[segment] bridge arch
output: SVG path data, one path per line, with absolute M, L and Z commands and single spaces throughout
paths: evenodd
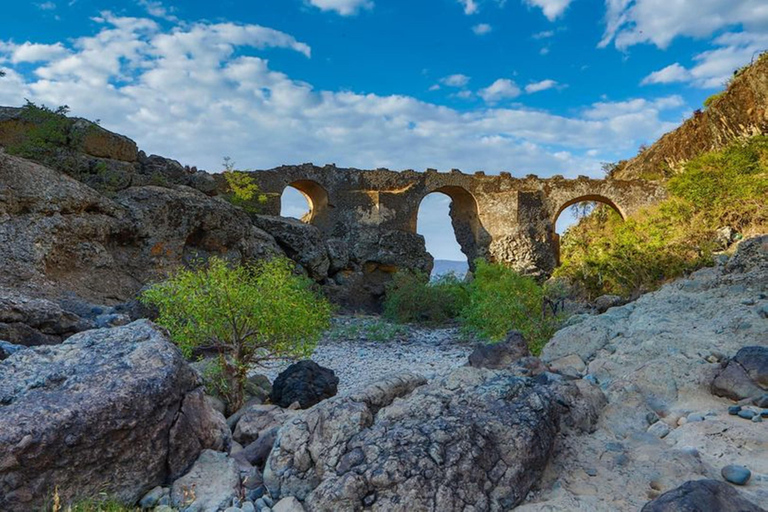
M 306 223 L 317 224 L 327 217 L 327 211 L 330 206 L 328 192 L 324 187 L 315 181 L 306 179 L 299 179 L 286 184 L 281 192 L 281 197 L 289 187 L 296 189 L 306 200 L 309 207 L 308 212 L 300 220 Z
M 559 266 L 561 262 L 561 236 L 557 231 L 557 223 L 562 213 L 568 208 L 580 203 L 589 202 L 598 203 L 609 207 L 619 215 L 623 221 L 626 219 L 626 213 L 612 200 L 605 196 L 597 194 L 585 194 L 570 199 L 563 203 L 557 210 L 554 216 L 551 220 L 552 232 L 551 231 L 552 244 L 555 260 L 555 265 Z
M 436 193 L 448 196 L 451 201 L 449 213 L 454 234 L 462 253 L 466 258 L 471 270 L 474 265 L 474 260 L 485 255 L 480 248 L 481 241 L 486 233 L 481 224 L 478 207 L 478 203 L 474 195 L 462 186 L 446 185 L 427 190 L 420 198 L 410 223 L 411 232 L 417 233 L 418 217 L 422 204 L 427 197 Z

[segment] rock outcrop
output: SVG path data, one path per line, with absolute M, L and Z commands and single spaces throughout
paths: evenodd
M 231 439 L 223 417 L 207 405 L 197 373 L 185 362 L 180 352 L 160 330 L 147 321 L 139 321 L 124 327 L 89 331 L 72 336 L 62 344 L 21 350 L 0 363 L 0 509 L 11 512 L 33 510 L 48 499 L 56 485 L 61 499 L 82 498 L 105 492 L 124 502 L 133 503 L 154 487 L 181 476 L 193 463 L 203 449 L 227 450 Z
M 385 510 L 390 511 L 423 510 L 460 511 L 470 505 L 479 510 L 508 510 L 522 501 L 537 481 L 546 465 L 561 426 L 569 425 L 589 429 L 596 419 L 601 403 L 599 393 L 582 395 L 579 387 L 549 380 L 546 373 L 535 379 L 515 375 L 513 370 L 497 371 L 465 367 L 427 385 L 418 376 L 407 375 L 376 385 L 353 396 L 327 400 L 303 413 L 281 429 L 264 472 L 265 484 L 274 497 L 293 496 L 303 501 L 309 510 L 329 511 Z
M 743 416 L 728 413 L 733 401 L 711 395 L 710 386 L 728 356 L 733 357 L 744 347 L 768 347 L 767 321 L 760 313 L 768 301 L 768 236 L 743 241 L 727 264 L 700 270 L 623 306 L 611 308 L 601 315 L 582 315 L 570 318 L 569 326 L 557 332 L 543 350 L 542 359 L 549 363 L 583 362 L 585 379 L 597 382 L 609 400 L 593 435 L 566 437 L 545 474 L 539 491 L 520 507 L 521 511 L 568 510 L 636 510 L 652 499 L 689 481 L 705 478 L 722 481 L 721 468 L 733 464 L 747 467 L 755 474 L 768 474 L 768 460 L 756 454 L 768 453 L 764 423 L 753 423 L 754 411 L 743 410 Z M 754 504 L 768 502 L 768 483 L 753 479 L 739 491 Z

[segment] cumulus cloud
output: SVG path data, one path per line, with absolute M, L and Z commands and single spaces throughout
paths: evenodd
M 361 10 L 368 9 L 372 9 L 374 6 L 374 2 L 370 0 L 309 0 L 310 4 L 324 11 L 333 11 L 343 16 L 350 16 L 358 14 Z
M 57 7 L 55 3 L 51 1 L 41 3 L 37 4 L 37 6 L 40 10 L 49 11 L 51 10 L 55 10 L 56 8 Z
M 487 103 L 495 103 L 505 99 L 515 98 L 521 94 L 522 92 L 515 82 L 509 79 L 498 79 L 486 88 L 480 90 L 478 93 Z
M 20 45 L 0 42 L 0 60 L 8 74 L 0 82 L 0 105 L 21 105 L 25 98 L 52 106 L 68 104 L 75 115 L 102 120 L 104 127 L 134 138 L 142 149 L 215 171 L 220 169 L 222 156 L 229 155 L 243 168 L 269 168 L 277 165 L 312 161 L 364 168 L 428 168 L 497 171 L 509 170 L 519 174 L 600 174 L 599 162 L 618 159 L 635 150 L 637 145 L 672 128 L 677 123 L 665 120 L 673 114 L 677 121 L 682 101 L 677 98 L 600 103 L 567 116 L 515 106 L 458 110 L 402 95 L 359 94 L 353 91 L 320 90 L 278 71 L 257 52 L 264 48 L 280 48 L 309 57 L 310 47 L 288 34 L 260 26 L 229 23 L 181 23 L 164 28 L 151 19 L 118 17 L 105 12 L 95 21 L 101 25 L 96 34 L 63 43 L 66 53 L 52 53 L 30 72 L 27 64 L 18 68 L 10 61 Z M 482 91 L 486 100 L 510 98 L 521 93 L 512 80 L 501 79 Z M 585 148 L 599 152 L 587 156 Z
M 563 14 L 573 0 L 523 0 L 530 6 L 541 8 L 544 15 L 550 21 L 554 21 Z
M 558 82 L 554 80 L 550 79 L 547 79 L 529 84 L 525 87 L 525 92 L 530 94 L 547 90 L 558 86 Z
M 35 62 L 46 61 L 61 57 L 69 52 L 65 48 L 61 43 L 51 44 L 39 44 L 26 42 L 20 45 L 6 44 L 4 45 L 0 43 L 0 51 L 4 50 L 10 53 L 10 62 L 16 64 L 24 62 L 34 63 Z
M 710 89 L 723 87 L 732 76 L 734 71 L 747 64 L 759 53 L 768 48 L 768 34 L 759 34 L 746 32 L 724 33 L 713 40 L 714 49 L 700 53 L 693 58 L 695 64 L 688 69 L 679 63 L 672 64 L 645 77 L 642 81 L 642 85 L 686 82 L 696 87 Z
M 463 87 L 467 85 L 471 78 L 462 74 L 454 74 L 440 79 L 440 83 L 447 86 L 452 87 Z
M 640 43 L 651 43 L 660 48 L 665 48 L 678 36 L 701 38 L 708 36 L 723 28 L 741 26 L 748 32 L 764 33 L 768 28 L 768 2 L 763 0 L 606 0 L 606 29 L 599 46 L 603 48 L 612 42 L 621 50 Z
M 145 8 L 145 9 L 149 15 L 159 18 L 174 22 L 178 21 L 178 17 L 172 14 L 174 9 L 165 7 L 162 2 L 155 0 L 139 0 L 139 5 Z
M 492 26 L 486 23 L 481 23 L 472 27 L 473 32 L 477 35 L 484 35 L 490 33 L 492 30 Z

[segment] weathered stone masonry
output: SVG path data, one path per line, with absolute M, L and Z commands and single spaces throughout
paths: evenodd
M 424 197 L 433 192 L 442 192 L 452 198 L 451 217 L 457 240 L 470 262 L 480 257 L 511 264 L 517 269 L 532 273 L 549 274 L 557 265 L 559 241 L 555 229 L 555 223 L 560 213 L 570 205 L 583 201 L 599 201 L 610 205 L 624 217 L 662 198 L 665 192 L 658 184 L 640 180 L 625 181 L 592 179 L 583 176 L 576 179 L 565 179 L 560 176 L 544 179 L 531 175 L 524 178 L 515 178 L 506 172 L 494 177 L 479 173 L 468 175 L 456 170 L 446 173 L 429 170 L 425 172 L 377 170 L 368 171 L 304 164 L 250 173 L 267 197 L 263 212 L 269 215 L 280 215 L 280 196 L 287 186 L 293 186 L 306 196 L 311 206 L 308 221 L 319 229 L 326 239 L 342 239 L 352 243 L 365 232 L 401 232 L 415 235 L 419 206 Z

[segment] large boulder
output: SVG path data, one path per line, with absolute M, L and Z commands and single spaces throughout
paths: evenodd
M 304 267 L 312 278 L 319 281 L 327 278 L 330 265 L 330 261 L 327 249 L 320 232 L 317 227 L 291 218 L 257 215 L 253 215 L 253 222 L 257 227 L 271 234 L 286 254 Z
M 334 396 L 337 392 L 339 380 L 334 371 L 323 367 L 310 360 L 304 360 L 291 365 L 277 376 L 273 384 L 272 391 L 270 396 L 271 402 L 282 407 L 288 407 L 297 401 L 302 409 L 308 408 L 323 400 Z
M 732 359 L 728 361 L 718 373 L 712 382 L 711 389 L 713 394 L 732 399 L 736 401 L 761 395 L 768 389 L 768 346 L 749 346 L 740 349 Z
M 31 348 L 17 352 L 0 364 L 0 511 L 26 511 L 41 506 L 56 485 L 63 500 L 95 496 L 104 491 L 125 503 L 134 503 L 147 491 L 182 475 L 204 449 L 227 450 L 231 439 L 223 417 L 207 405 L 198 376 L 163 332 L 144 319 L 119 328 L 87 331 L 73 336 L 60 345 Z
M 666 492 L 644 506 L 641 512 L 765 512 L 765 510 L 749 501 L 731 486 L 726 483 L 715 480 L 704 479 L 700 480 L 689 481 L 674 489 Z
M 95 327 L 93 323 L 63 309 L 57 304 L 51 301 L 43 299 L 33 299 L 15 292 L 0 290 L 0 339 L 5 339 L 15 344 L 30 346 L 60 343 L 64 339 L 72 334 Z
M 339 397 L 320 403 L 296 418 L 280 430 L 264 471 L 265 484 L 273 497 L 296 496 L 312 511 L 357 511 L 365 509 L 395 511 L 425 510 L 464 511 L 469 503 L 478 510 L 508 510 L 520 503 L 542 474 L 553 448 L 561 423 L 582 426 L 596 421 L 599 401 L 584 400 L 576 386 L 520 377 L 511 370 L 498 371 L 464 367 L 428 385 L 418 385 L 423 381 L 408 376 L 388 380 L 350 397 Z M 568 408 L 574 417 L 564 422 Z

